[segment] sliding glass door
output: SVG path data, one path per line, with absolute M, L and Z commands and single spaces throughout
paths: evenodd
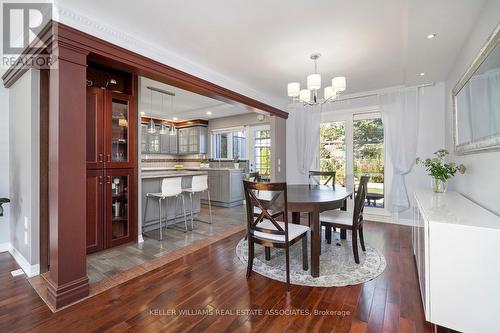
M 360 177 L 364 175 L 370 176 L 367 198 L 365 202 L 365 211 L 376 214 L 385 214 L 385 179 L 386 163 L 384 141 L 384 133 L 382 119 L 379 112 L 366 112 L 362 113 L 327 114 L 323 117 L 320 129 L 320 150 L 318 166 L 323 171 L 336 171 L 336 183 L 351 189 L 357 188 Z

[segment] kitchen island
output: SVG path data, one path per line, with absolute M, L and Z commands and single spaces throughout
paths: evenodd
M 182 178 L 182 189 L 190 188 L 193 176 L 200 175 L 207 175 L 207 172 L 201 171 L 177 170 L 161 169 L 147 170 L 143 169 L 141 173 L 142 188 L 141 192 L 142 206 L 142 232 L 146 232 L 159 228 L 159 213 L 158 200 L 149 200 L 147 210 L 145 212 L 146 193 L 161 193 L 161 187 L 162 179 L 178 177 Z M 162 202 L 162 217 L 163 225 L 165 225 L 165 215 L 167 214 L 167 225 L 184 222 L 184 218 L 181 199 L 180 196 L 176 205 L 176 198 L 170 198 Z M 194 219 L 200 211 L 200 194 L 193 195 L 193 204 L 191 207 L 191 202 L 188 194 L 182 194 L 185 199 L 187 220 L 190 227 L 190 214 L 192 208 Z
M 193 173 L 200 172 L 204 174 L 208 174 L 208 185 L 210 192 L 211 200 L 211 204 L 215 206 L 226 207 L 233 207 L 243 205 L 244 193 L 242 180 L 244 179 L 244 169 L 240 168 L 236 169 L 235 168 L 213 167 L 208 168 L 190 167 L 186 167 L 181 169 L 169 168 L 143 168 L 143 179 L 147 169 L 147 174 L 154 175 L 155 172 L 169 172 L 182 174 L 184 173 L 188 174 Z M 207 192 L 201 193 L 201 202 L 207 205 L 208 201 Z

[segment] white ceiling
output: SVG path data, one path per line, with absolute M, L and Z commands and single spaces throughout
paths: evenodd
M 324 0 L 307 1 L 291 0 L 272 1 L 266 0 L 241 1 L 227 0 L 198 1 L 192 0 L 177 1 L 153 0 L 146 2 L 125 2 L 117 0 L 98 1 L 94 0 L 58 0 L 62 5 L 95 20 L 177 53 L 188 59 L 238 81 L 256 90 L 277 98 L 286 97 L 286 83 L 299 80 L 304 87 L 306 75 L 312 72 L 313 66 L 308 56 L 315 51 L 323 54 L 319 62 L 319 69 L 325 84 L 330 77 L 342 75 L 347 77 L 347 94 L 403 84 L 410 85 L 424 82 L 445 80 L 483 5 L 486 0 L 374 0 L 358 1 Z M 431 40 L 425 37 L 431 33 L 437 33 L 438 37 Z M 419 72 L 426 72 L 425 76 L 419 76 Z
M 141 76 L 139 89 L 140 99 L 139 111 L 144 112 L 144 116 L 168 120 L 173 120 L 175 116 L 177 121 L 183 121 L 195 119 L 203 119 L 207 120 L 211 119 L 249 113 L 241 106 L 226 103 L 165 84 Z M 147 89 L 148 86 L 157 88 L 176 94 L 173 98 L 167 95 Z M 208 116 L 207 112 L 212 112 Z

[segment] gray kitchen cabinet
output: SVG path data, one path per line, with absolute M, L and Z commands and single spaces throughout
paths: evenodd
M 193 126 L 191 127 L 180 128 L 178 131 L 178 154 L 205 154 L 207 151 L 207 128 L 204 126 Z
M 156 154 L 160 153 L 165 154 L 174 154 L 178 155 L 187 154 L 206 154 L 207 150 L 207 128 L 204 126 L 196 126 L 181 128 L 178 129 L 176 135 L 164 134 L 160 134 L 159 131 L 160 127 L 158 125 L 156 133 L 148 133 L 147 129 L 148 125 L 146 124 L 141 125 L 142 133 L 141 152 L 145 154 Z
M 144 153 L 148 153 L 148 141 L 149 139 L 147 131 L 147 125 L 143 124 L 142 126 L 141 124 L 141 152 Z
M 148 153 L 151 154 L 156 154 L 161 152 L 160 149 L 160 141 L 159 126 L 156 126 L 156 132 L 154 133 L 148 133 Z
M 171 137 L 168 133 L 166 134 L 159 134 L 160 138 L 160 152 L 163 154 L 169 154 L 171 153 L 170 148 L 170 143 Z
M 189 143 L 190 127 L 188 128 L 180 128 L 177 130 L 178 138 L 178 154 L 188 154 L 189 152 Z
M 144 124 L 142 125 L 141 126 L 141 152 L 145 154 L 155 154 L 160 152 L 160 138 L 158 133 L 149 133 L 148 130 L 148 125 Z
M 242 205 L 244 199 L 243 184 L 242 182 L 243 178 L 243 169 L 207 169 L 208 175 L 208 183 L 211 199 L 211 203 L 216 206 L 231 207 Z M 208 197 L 206 193 L 202 193 L 201 198 L 203 203 L 208 203 Z
M 169 152 L 171 154 L 178 154 L 178 135 L 177 133 L 174 135 L 169 135 L 170 139 L 169 140 L 169 147 L 170 145 Z

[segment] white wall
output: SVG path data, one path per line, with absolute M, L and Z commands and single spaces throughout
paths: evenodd
M 9 91 L 0 83 L 0 197 L 9 197 L 9 118 Z M 9 249 L 7 243 L 10 243 L 10 230 L 9 226 L 10 204 L 3 204 L 4 212 L 4 216 L 0 218 L 0 251 Z M 0 73 L 0 78 L 4 73 L 3 69 Z
M 22 255 L 29 265 L 37 265 L 39 261 L 39 94 L 39 70 L 28 70 L 15 84 L 10 87 L 9 98 L 10 158 L 9 162 L 10 166 L 10 222 L 11 244 L 18 254 Z
M 456 156 L 452 154 L 452 159 L 459 163 L 463 163 L 467 168 L 466 174 L 456 176 L 449 186 L 477 203 L 497 214 L 500 215 L 500 206 L 499 202 L 500 188 L 500 179 L 497 175 L 497 171 L 500 165 L 500 152 L 493 152 L 477 153 L 464 156 Z M 453 153 L 452 116 L 451 91 L 460 78 L 474 59 L 500 20 L 500 0 L 490 0 L 485 5 L 479 17 L 475 26 L 461 50 L 450 73 L 446 82 L 446 146 L 449 151 Z

